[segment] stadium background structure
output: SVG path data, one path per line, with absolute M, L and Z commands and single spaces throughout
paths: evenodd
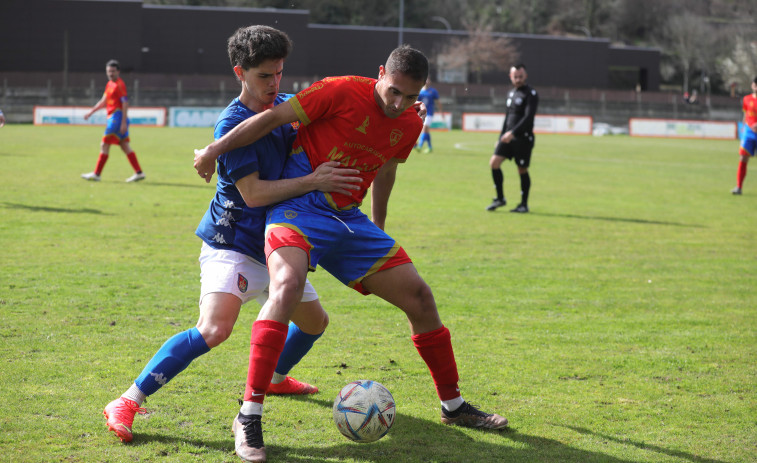
M 224 52 L 226 39 L 236 28 L 253 24 L 271 25 L 287 32 L 295 43 L 295 51 L 287 66 L 289 76 L 374 75 L 376 65 L 398 42 L 398 28 L 309 24 L 309 10 L 263 9 L 146 5 L 140 0 L 3 0 L 0 11 L 0 72 L 47 73 L 77 73 L 102 72 L 103 62 L 115 57 L 121 61 L 123 71 L 145 74 L 194 74 L 199 75 L 228 74 L 228 61 Z M 538 35 L 496 34 L 510 37 L 516 44 L 523 61 L 528 62 L 533 85 L 581 88 L 620 88 L 624 85 L 639 86 L 644 90 L 657 91 L 660 83 L 659 66 L 660 53 L 657 49 L 613 46 L 607 38 L 564 38 Z M 403 40 L 433 58 L 447 38 L 465 36 L 468 32 L 433 29 L 403 29 Z M 499 84 L 502 80 L 502 71 L 482 75 L 482 83 Z M 103 18 L 112 18 L 103 27 Z
M 104 64 L 110 58 L 119 59 L 134 105 L 153 106 L 191 105 L 202 106 L 223 105 L 237 93 L 236 81 L 229 71 L 224 41 L 236 28 L 253 24 L 267 24 L 286 31 L 296 44 L 282 83 L 282 91 L 293 92 L 324 76 L 353 74 L 375 76 L 376 66 L 398 42 L 399 28 L 311 24 L 309 10 L 299 10 L 146 5 L 140 0 L 2 0 L 0 8 L 0 103 L 13 122 L 29 122 L 34 105 L 88 105 L 99 96 Z M 530 83 L 541 93 L 544 109 L 557 114 L 589 114 L 597 120 L 620 123 L 630 117 L 665 117 L 731 120 L 739 115 L 726 109 L 736 104 L 727 97 L 712 96 L 698 105 L 684 106 L 679 95 L 660 91 L 660 49 L 616 46 L 608 39 L 495 33 L 510 38 L 520 53 L 520 61 L 528 63 Z M 471 74 L 467 83 L 441 83 L 434 58 L 449 38 L 467 36 L 467 31 L 434 29 L 402 29 L 402 39 L 431 57 L 432 76 L 445 104 L 469 111 L 502 112 L 508 83 L 504 71 L 483 72 L 480 85 Z M 105 17 L 115 19 L 100 27 Z M 580 101 L 589 101 L 588 107 L 581 107 Z

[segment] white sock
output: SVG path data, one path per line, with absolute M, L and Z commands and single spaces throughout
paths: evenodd
M 271 384 L 279 384 L 285 380 L 287 375 L 285 374 L 281 374 L 274 372 L 271 382 Z
M 131 400 L 137 403 L 140 408 L 143 403 L 147 396 L 137 387 L 134 382 L 131 386 L 121 397 Z
M 256 402 L 252 402 L 244 401 L 240 409 L 240 413 L 247 415 L 258 415 L 262 416 L 263 412 L 263 404 L 261 404 Z
M 464 399 L 460 396 L 457 397 L 457 398 L 449 400 L 443 401 L 441 401 L 442 405 L 447 411 L 452 412 L 456 410 L 464 403 Z

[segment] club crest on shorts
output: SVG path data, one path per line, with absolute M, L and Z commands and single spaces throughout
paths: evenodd
M 288 219 L 292 219 L 296 218 L 298 214 L 294 211 L 290 210 L 286 210 L 284 213 L 284 216 Z
M 244 293 L 247 291 L 248 287 L 248 280 L 240 273 L 239 272 L 237 282 L 238 288 L 240 292 Z
M 390 146 L 394 146 L 399 142 L 403 135 L 402 131 L 398 129 L 393 129 L 390 134 Z

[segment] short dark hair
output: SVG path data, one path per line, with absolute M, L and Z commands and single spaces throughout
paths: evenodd
M 521 63 L 518 63 L 512 66 L 512 68 L 514 68 L 517 70 L 524 69 L 522 70 L 527 70 L 525 64 Z
M 260 65 L 263 61 L 285 59 L 292 50 L 293 44 L 287 34 L 272 27 L 260 25 L 254 25 L 240 28 L 229 38 L 227 43 L 229 59 L 232 67 L 239 66 L 246 70 Z
M 116 60 L 115 59 L 111 59 L 106 63 L 106 67 L 114 67 L 120 71 L 120 63 Z
M 429 67 L 427 58 L 421 52 L 406 45 L 402 45 L 392 51 L 385 64 L 385 69 L 387 74 L 400 73 L 406 75 L 412 79 L 419 82 L 425 82 L 427 80 Z
M 757 83 L 757 77 L 755 77 L 753 81 L 756 85 Z

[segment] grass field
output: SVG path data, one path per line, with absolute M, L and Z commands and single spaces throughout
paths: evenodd
M 737 142 L 539 135 L 532 165 L 531 214 L 483 211 L 494 196 L 488 162 L 496 134 L 433 133 L 434 154 L 415 154 L 401 167 L 391 201 L 387 230 L 406 248 L 434 292 L 443 320 L 452 331 L 464 398 L 511 419 L 509 432 L 484 432 L 441 425 L 438 404 L 428 372 L 412 346 L 404 315 L 376 298 L 358 296 L 321 270 L 310 276 L 332 318 L 329 330 L 292 374 L 317 385 L 322 392 L 310 398 L 268 398 L 263 424 L 270 462 L 313 462 L 654 462 L 709 463 L 757 461 L 757 289 L 757 163 L 740 198 L 729 193 L 735 181 Z M 244 387 L 251 324 L 257 313 L 256 303 L 247 305 L 230 340 L 197 361 L 145 403 L 149 414 L 135 418 L 135 441 L 124 446 L 104 427 L 103 405 L 124 392 L 165 339 L 197 322 L 200 241 L 193 232 L 215 189 L 198 178 L 191 166 L 192 148 L 206 145 L 211 129 L 133 128 L 132 142 L 148 178 L 143 183 L 125 184 L 132 170 L 119 150 L 113 150 L 101 183 L 84 182 L 78 176 L 93 169 L 102 128 L 10 126 L 0 129 L 0 158 L 5 170 L 0 195 L 0 462 L 237 462 L 230 426 Z M 345 383 L 364 378 L 379 380 L 394 393 L 399 415 L 389 435 L 375 444 L 353 444 L 340 435 L 331 420 L 332 399 Z M 517 205 L 519 184 L 513 163 L 504 164 L 507 199 Z

